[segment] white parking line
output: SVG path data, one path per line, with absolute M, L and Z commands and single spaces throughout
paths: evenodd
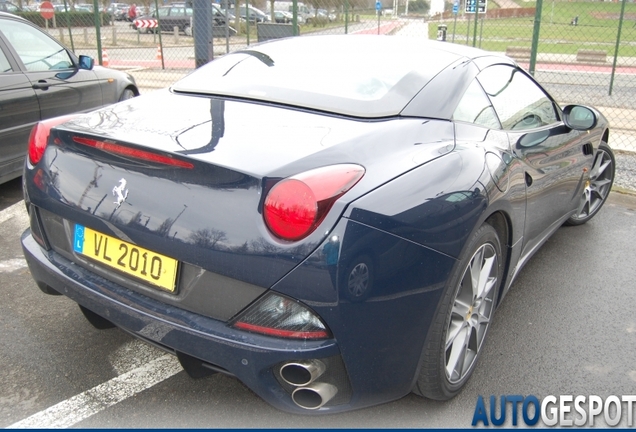
M 101 411 L 143 391 L 167 379 L 183 370 L 175 356 L 167 354 L 163 355 L 161 351 L 137 340 L 133 340 L 112 353 L 109 357 L 114 370 L 121 375 L 26 418 L 11 425 L 7 428 L 63 428 L 72 426 Z M 23 200 L 0 212 L 0 225 L 6 224 L 1 230 L 17 230 L 21 232 L 28 227 L 29 220 Z M 0 261 L 0 273 L 12 272 L 27 267 L 26 261 L 22 257 Z
M 11 425 L 7 428 L 67 428 L 105 409 L 139 393 L 167 379 L 183 370 L 175 356 L 166 354 L 139 367 L 59 403 L 49 408 Z

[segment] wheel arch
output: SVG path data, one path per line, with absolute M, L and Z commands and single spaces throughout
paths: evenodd
M 134 93 L 135 97 L 139 96 L 140 94 L 139 90 L 136 85 L 130 84 L 124 88 L 124 92 L 126 90 L 130 90 Z
M 503 265 L 502 282 L 500 285 L 499 290 L 497 304 L 499 304 L 503 298 L 503 294 L 510 269 L 512 249 L 511 239 L 513 238 L 512 233 L 512 225 L 510 215 L 501 210 L 498 210 L 491 214 L 485 219 L 484 223 L 487 223 L 494 228 L 500 241 L 502 249 L 502 257 L 504 261 Z
M 609 128 L 606 128 L 603 133 L 601 140 L 602 142 L 609 143 Z

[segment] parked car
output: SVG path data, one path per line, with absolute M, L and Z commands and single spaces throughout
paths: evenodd
M 150 15 L 142 16 L 137 19 L 143 20 L 158 20 L 158 27 L 140 29 L 146 33 L 153 32 L 160 28 L 162 32 L 172 32 L 174 27 L 178 27 L 179 31 L 189 36 L 192 36 L 193 16 L 193 7 L 185 4 L 173 4 L 169 6 L 161 7 Z M 218 5 L 212 3 L 214 26 L 217 27 L 225 26 L 226 15 Z M 235 35 L 236 31 L 233 28 L 229 31 L 231 36 Z M 131 27 L 137 31 L 137 26 L 133 20 Z M 216 29 L 214 33 L 219 33 Z
M 229 10 L 232 15 L 237 16 L 247 21 L 249 14 L 249 19 L 250 23 L 258 23 L 271 21 L 270 16 L 259 9 L 251 6 L 247 7 L 243 5 L 238 8 L 238 13 L 236 7 L 231 7 Z
M 315 15 L 314 11 L 309 8 L 308 6 L 301 2 L 296 2 L 298 22 L 310 24 Z M 290 1 L 280 0 L 274 1 L 274 10 L 279 11 L 287 12 L 293 14 L 293 8 L 294 2 Z
M 134 79 L 126 73 L 93 65 L 93 60 L 86 56 L 77 57 L 70 51 L 30 22 L 16 16 L 1 12 L 0 17 L 0 75 L 2 82 L 0 89 L 0 170 L 0 184 L 21 175 L 30 131 L 37 121 L 78 111 L 89 111 L 139 94 Z
M 25 197 L 32 226 L 21 236 L 24 254 L 38 287 L 46 293 L 68 295 L 96 328 L 118 327 L 177 356 L 187 373 L 196 378 L 217 372 L 234 376 L 273 406 L 295 413 L 333 413 L 390 401 L 412 392 L 441 401 L 456 396 L 474 371 L 496 309 L 525 263 L 562 224 L 581 225 L 591 220 L 607 200 L 614 177 L 614 155 L 608 144 L 609 123 L 596 109 L 578 105 L 560 106 L 536 81 L 510 58 L 460 45 L 411 38 L 343 35 L 291 38 L 255 45 L 216 59 L 167 89 L 70 119 L 43 121 L 34 128 L 24 175 Z M 52 314 L 50 327 L 60 324 Z
M 0 12 L 5 12 L 15 14 L 13 13 L 19 12 L 22 10 L 19 6 L 15 4 L 8 1 L 0 1 Z
M 324 9 L 317 9 L 317 16 L 321 17 L 325 19 L 330 22 L 332 22 L 336 20 L 336 14 L 332 12 L 330 12 Z
M 283 11 L 274 11 L 275 17 L 275 22 L 278 23 L 291 23 L 293 20 L 293 14 Z
M 74 7 L 76 12 L 82 12 L 89 13 L 93 13 L 94 9 L 93 10 L 93 5 L 87 4 L 75 4 L 75 6 Z
M 123 5 L 125 6 L 120 6 L 115 9 L 114 14 L 114 19 L 117 21 L 127 21 L 128 19 L 128 11 L 130 6 L 128 5 Z
M 125 3 L 112 3 L 107 7 L 106 12 L 108 13 L 116 20 L 124 20 L 124 18 L 121 11 L 125 8 L 128 9 L 129 5 Z

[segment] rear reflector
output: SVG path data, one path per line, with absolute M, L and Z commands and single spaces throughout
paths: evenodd
M 233 327 L 243 330 L 275 337 L 294 339 L 321 339 L 328 338 L 330 334 L 326 327 L 316 315 L 301 303 L 280 295 L 271 293 L 271 292 L 250 307 L 235 320 Z

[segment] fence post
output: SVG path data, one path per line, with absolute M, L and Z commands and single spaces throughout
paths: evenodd
M 349 12 L 349 1 L 347 0 L 345 0 L 345 34 L 348 34 Z M 408 0 L 407 0 L 407 4 L 408 2 Z
M 176 44 L 180 43 L 179 42 L 179 28 L 178 26 L 174 26 L 173 28 L 174 42 Z
M 117 38 L 116 31 L 116 27 L 113 23 L 112 28 L 112 45 L 115 46 L 117 45 Z
M 477 29 L 478 19 L 479 17 L 478 13 L 478 9 L 477 5 L 475 5 L 474 20 L 473 42 L 473 47 L 476 47 Z
M 95 28 L 96 32 L 97 46 L 98 62 L 101 66 L 103 62 L 102 53 L 101 29 L 101 21 L 99 13 L 99 5 L 98 0 L 93 0 L 94 16 Z
M 292 3 L 292 19 L 293 33 L 294 37 L 299 35 L 298 26 L 298 15 L 297 0 L 293 0 Z
M 530 58 L 529 68 L 529 72 L 533 77 L 535 73 L 538 45 L 541 21 L 542 7 L 543 0 L 537 0 L 536 3 L 535 16 L 531 49 Z
M 66 18 L 69 34 L 71 46 L 72 50 L 75 51 L 73 38 L 72 34 L 72 30 L 71 23 L 68 14 L 67 0 L 64 0 L 64 7 Z
M 624 15 L 626 0 L 622 0 L 621 11 L 619 21 L 619 25 L 617 35 L 612 69 L 609 90 L 609 96 L 613 95 L 612 94 L 616 67 L 619 48 L 622 30 L 622 26 L 624 18 Z
M 213 19 L 212 4 L 210 0 L 194 0 L 193 5 L 193 30 L 195 58 L 195 67 L 198 68 L 206 64 L 214 58 L 213 45 Z
M 162 69 L 165 69 L 164 57 L 163 52 L 163 48 L 161 30 L 161 24 L 159 11 L 158 0 L 154 0 L 155 8 L 156 11 L 157 25 L 156 29 L 159 36 L 159 43 L 161 55 L 161 59 Z M 153 35 L 153 44 L 155 40 L 154 36 Z
M 65 43 L 64 36 L 64 29 L 62 27 L 58 27 L 59 33 L 59 38 L 62 43 Z
M 226 48 L 226 54 L 229 53 L 229 21 L 227 15 L 229 12 L 229 4 L 228 0 L 223 0 L 223 7 L 226 12 L 224 18 L 225 26 Z M 240 17 L 238 18 L 235 17 L 235 21 L 236 20 L 240 21 Z M 213 26 L 215 22 L 213 19 Z
M 248 47 L 250 44 L 250 27 L 249 0 L 246 0 L 245 4 L 246 12 L 246 41 Z M 293 0 L 294 9 L 295 8 L 297 8 L 296 4 L 296 0 Z M 237 7 L 237 10 L 240 11 L 240 7 Z M 295 13 L 297 14 L 297 10 Z

